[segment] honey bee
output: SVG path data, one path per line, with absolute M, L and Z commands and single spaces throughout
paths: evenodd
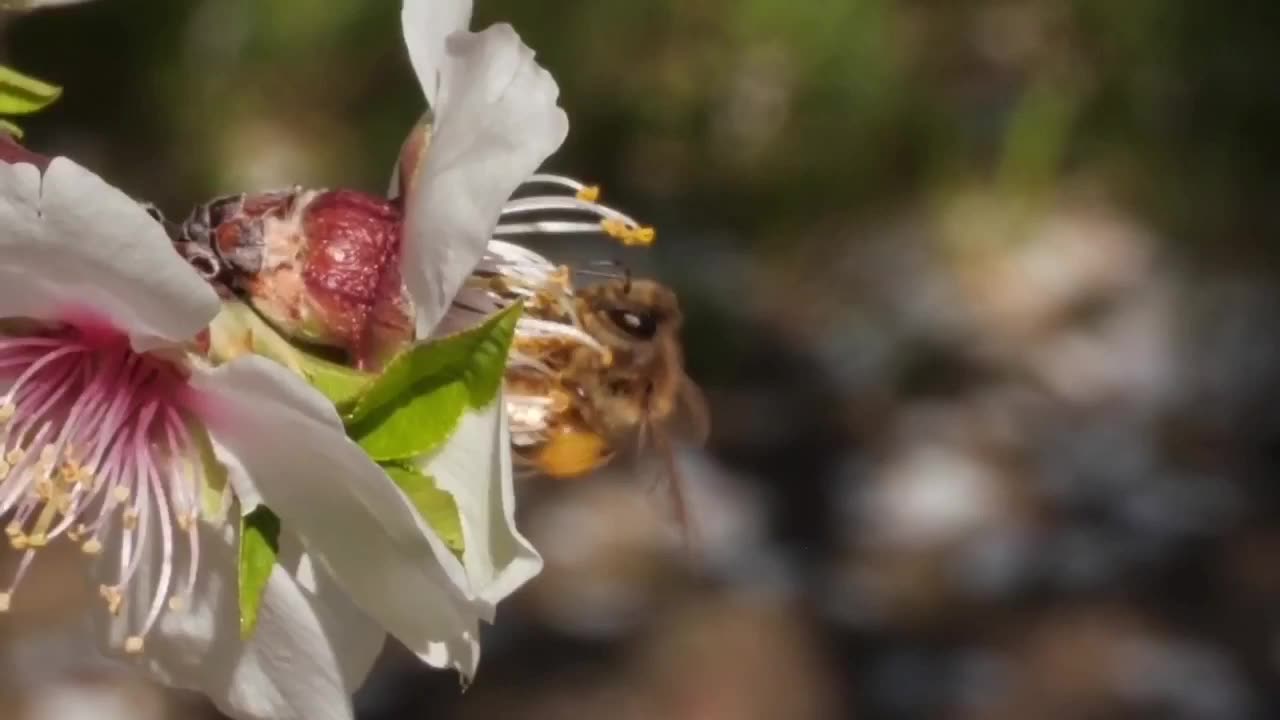
M 688 538 L 692 534 L 680 474 L 675 462 L 673 440 L 700 446 L 705 443 L 711 423 L 702 393 L 685 371 L 680 333 L 683 318 L 675 292 L 656 282 L 625 277 L 571 290 L 572 321 L 579 332 L 536 333 L 537 324 L 517 338 L 506 376 L 506 394 L 517 458 L 526 466 L 553 478 L 571 478 L 584 476 L 625 455 L 636 461 L 645 455 L 658 458 L 677 520 Z M 564 303 L 556 302 L 552 291 L 529 310 L 536 322 L 565 323 Z

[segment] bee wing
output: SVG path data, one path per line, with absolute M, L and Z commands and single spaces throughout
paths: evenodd
M 695 555 L 698 545 L 698 534 L 687 504 L 685 479 L 679 468 L 674 448 L 666 428 L 658 424 L 645 425 L 653 443 L 653 455 L 659 463 L 660 478 L 657 486 L 664 490 L 669 500 L 674 517 L 680 528 L 686 549 Z
M 662 424 L 668 438 L 678 443 L 698 447 L 704 446 L 709 438 L 711 426 L 710 413 L 706 399 L 701 389 L 686 375 L 682 374 L 678 391 L 677 401 L 672 413 Z

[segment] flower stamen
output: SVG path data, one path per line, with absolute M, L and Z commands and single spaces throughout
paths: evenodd
M 188 426 L 198 418 L 185 403 L 185 373 L 169 360 L 133 351 L 126 338 L 82 334 L 75 327 L 64 327 L 37 337 L 0 337 L 0 387 L 7 387 L 0 399 L 0 513 L 11 518 L 3 530 L 13 548 L 24 551 L 12 581 L 0 598 L 0 611 L 6 609 L 38 551 L 65 534 L 87 556 L 114 555 L 114 580 L 98 587 L 108 611 L 135 628 L 122 645 L 126 653 L 139 653 L 165 610 L 183 607 L 194 591 L 199 565 L 199 535 L 195 497 L 205 477 L 203 456 Z M 174 595 L 174 575 L 180 563 L 187 567 L 183 589 Z M 144 563 L 158 562 L 158 573 L 141 571 Z
M 626 214 L 598 202 L 601 192 L 598 186 L 586 184 L 568 177 L 550 174 L 535 174 L 521 186 L 550 185 L 571 190 L 574 195 L 548 194 L 537 194 L 509 200 L 501 210 L 501 220 L 493 233 L 498 237 L 522 235 L 553 235 L 587 233 L 602 233 L 629 246 L 646 246 L 652 244 L 657 234 L 652 227 L 642 225 Z M 554 212 L 554 217 L 537 217 L 519 222 L 506 220 L 514 216 L 540 215 Z

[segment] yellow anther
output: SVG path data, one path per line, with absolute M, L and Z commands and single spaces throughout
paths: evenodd
M 9 463 L 2 459 L 0 459 L 0 480 L 5 479 L 8 475 L 11 469 Z
M 650 226 L 632 227 L 622 220 L 617 218 L 607 218 L 601 221 L 601 228 L 604 233 L 628 246 L 650 246 L 656 238 L 656 230 Z
M 102 551 L 103 547 L 100 541 L 96 538 L 90 538 L 81 545 L 81 551 L 87 555 L 99 555 Z
M 167 604 L 169 609 L 172 611 L 182 611 L 185 607 L 185 602 L 182 597 L 174 596 L 169 599 Z
M 68 460 L 58 467 L 57 478 L 60 483 L 66 487 L 73 487 L 76 483 L 81 469 L 78 463 Z
M 16 406 L 10 401 L 6 400 L 3 404 L 0 404 L 0 425 L 7 423 L 16 414 Z
M 643 226 L 630 231 L 626 237 L 622 238 L 624 244 L 630 246 L 641 246 L 646 247 L 652 245 L 656 237 L 656 231 L 653 227 L 647 226 Z
M 113 615 L 118 614 L 122 604 L 123 600 L 122 596 L 118 589 L 102 584 L 99 588 L 99 595 L 106 601 L 108 610 Z
M 127 487 L 123 486 L 117 486 L 112 493 L 116 501 L 123 502 L 129 498 L 129 491 Z
M 37 532 L 27 537 L 28 547 L 35 549 L 45 547 L 48 543 L 48 539 L 46 534 Z
M 10 537 L 10 546 L 17 550 L 25 550 L 28 546 L 28 538 L 22 534 Z
M 133 530 L 137 528 L 139 516 L 137 509 L 130 507 L 125 510 L 123 514 L 123 527 L 128 530 Z
M 77 480 L 85 489 L 92 487 L 95 481 L 95 475 L 92 470 L 85 468 L 81 468 L 77 476 Z
M 600 196 L 600 187 L 595 185 L 590 185 L 582 188 L 576 194 L 577 199 L 587 202 L 594 203 L 598 201 Z
M 124 643 L 124 649 L 127 654 L 137 654 L 141 653 L 144 647 L 144 640 L 142 636 L 129 636 Z
M 39 459 L 42 464 L 49 465 L 53 465 L 57 458 L 57 448 L 51 444 L 45 444 L 41 449 L 39 455 Z
M 25 455 L 23 449 L 19 447 L 15 447 L 8 452 L 5 456 L 5 460 L 11 465 L 16 465 L 21 462 Z
M 7 592 L 0 593 L 0 613 L 4 613 L 9 611 L 11 607 L 11 593 Z
M 190 529 L 192 522 L 192 518 L 186 512 L 178 512 L 175 517 L 175 521 L 177 526 L 180 530 L 185 532 Z
M 33 526 L 32 533 L 29 539 L 29 544 L 33 547 L 43 547 L 47 542 L 47 534 L 58 511 L 55 501 L 46 504 L 42 509 Z
M 605 218 L 600 223 L 602 231 L 606 234 L 616 239 L 623 240 L 629 231 L 628 227 L 623 221 L 616 218 Z
M 12 538 L 22 534 L 22 527 L 18 522 L 12 521 L 6 526 L 5 531 L 6 536 Z

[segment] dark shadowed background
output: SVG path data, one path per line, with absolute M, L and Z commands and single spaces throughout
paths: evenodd
M 1225 719 L 1280 717 L 1280 243 L 1280 4 L 1270 0 L 1047 0 L 943 2 L 920 0 L 479 0 L 477 25 L 510 20 L 559 81 L 572 132 L 548 167 L 603 184 L 606 199 L 659 227 L 657 246 L 633 253 L 589 237 L 542 248 L 568 260 L 618 259 L 677 288 L 687 311 L 688 363 L 711 400 L 715 429 L 708 449 L 681 454 L 706 547 L 703 564 L 689 568 L 665 545 L 660 507 L 624 472 L 572 483 L 534 480 L 522 487 L 524 526 L 546 556 L 547 571 L 501 607 L 476 683 L 463 695 L 454 676 L 418 670 L 392 648 L 358 699 L 363 720 L 435 718 L 747 720 L 857 718 L 972 720 Z M 424 102 L 401 49 L 397 2 L 355 0 L 102 0 L 6 22 L 0 35 L 0 61 L 66 87 L 63 99 L 23 124 L 34 149 L 70 155 L 175 217 L 216 194 L 297 184 L 383 190 L 399 143 Z M 19 718 L 192 718 L 198 705 L 64 671 L 50 625 L 65 613 L 57 602 L 8 615 L 3 697 Z

